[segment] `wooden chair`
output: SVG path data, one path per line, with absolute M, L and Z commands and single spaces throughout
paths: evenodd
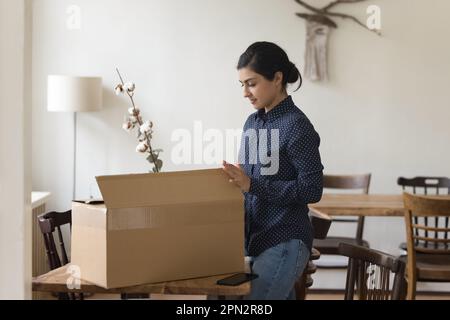
M 405 272 L 405 262 L 388 254 L 361 246 L 358 246 L 345 243 L 341 243 L 338 248 L 340 254 L 349 258 L 347 273 L 345 295 L 345 300 L 353 300 L 355 293 L 355 286 L 357 290 L 356 294 L 360 300 L 403 300 L 405 296 L 404 292 L 406 285 L 404 276 Z M 390 284 L 391 275 L 394 275 L 392 287 Z
M 318 267 L 314 264 L 314 260 L 318 260 L 320 257 L 320 252 L 313 247 L 311 253 L 308 263 L 304 271 L 301 276 L 297 281 L 295 285 L 296 297 L 297 300 L 305 300 L 307 288 L 311 287 L 313 284 L 313 280 L 312 276 L 316 271 Z M 310 218 L 314 231 L 314 239 L 326 239 L 328 231 L 333 220 L 327 215 L 322 213 L 310 211 Z
M 365 216 L 361 216 L 356 219 L 351 219 L 333 218 L 333 223 L 356 223 L 357 225 L 355 237 L 347 237 L 329 236 L 325 239 L 315 239 L 313 245 L 321 254 L 338 255 L 338 248 L 340 243 L 346 243 L 368 247 L 369 247 L 369 243 L 363 239 L 364 222 Z M 368 194 L 370 184 L 371 174 L 363 174 L 361 175 L 324 175 L 323 183 L 323 187 L 328 189 L 353 190 L 360 189 L 364 194 Z M 329 266 L 334 268 L 343 266 Z
M 405 219 L 407 239 L 407 249 L 408 255 L 401 258 L 407 262 L 407 275 L 408 287 L 407 298 L 411 300 L 415 298 L 417 281 L 432 282 L 450 282 L 450 243 L 449 234 L 450 200 L 431 196 L 415 195 L 404 193 L 403 195 L 405 210 Z M 423 224 L 416 218 L 423 217 Z
M 69 262 L 61 230 L 61 226 L 68 224 L 71 228 L 71 210 L 64 212 L 51 212 L 39 215 L 38 220 L 39 226 L 44 238 L 44 242 L 50 270 L 56 269 L 68 263 Z M 81 293 L 76 295 L 73 293 L 68 294 L 66 293 L 57 293 L 58 299 L 62 300 L 77 299 L 83 300 L 85 296 Z M 55 241 L 54 235 L 55 230 L 57 232 L 59 248 L 60 253 L 58 253 L 57 247 Z
M 438 195 L 444 193 L 450 195 L 450 179 L 445 177 L 428 177 L 422 176 L 411 178 L 399 177 L 397 180 L 397 184 L 402 187 L 402 191 L 409 191 L 414 194 L 433 195 Z M 407 245 L 405 241 L 399 245 L 399 248 L 405 251 L 407 250 Z M 414 216 L 414 223 L 417 224 L 419 218 Z M 424 219 L 428 219 L 425 216 Z
M 56 269 L 68 263 L 69 262 L 61 230 L 61 226 L 68 224 L 71 229 L 71 210 L 64 212 L 50 212 L 38 216 L 38 222 L 44 238 L 44 242 L 50 270 Z M 83 300 L 86 295 L 82 293 L 78 294 L 70 293 L 57 293 L 58 299 L 61 300 L 77 300 L 75 299 Z M 121 293 L 121 300 L 132 299 L 149 298 L 149 294 L 134 294 Z M 58 252 L 53 233 L 57 231 L 60 255 Z

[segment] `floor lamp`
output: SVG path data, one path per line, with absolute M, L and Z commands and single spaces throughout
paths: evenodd
M 99 111 L 102 107 L 102 77 L 87 77 L 56 75 L 49 75 L 47 85 L 47 110 L 53 112 L 73 112 L 73 137 L 74 141 L 73 162 L 73 199 L 75 199 L 76 193 L 76 168 L 77 134 L 77 112 Z

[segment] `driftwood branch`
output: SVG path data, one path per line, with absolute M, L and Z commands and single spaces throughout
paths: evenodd
M 312 6 L 301 0 L 295 0 L 296 2 L 305 8 L 311 11 L 317 13 L 315 14 L 320 14 L 322 15 L 327 13 L 322 9 L 319 9 Z
M 321 9 L 324 11 L 326 11 L 331 8 L 339 4 L 352 3 L 354 3 L 366 1 L 367 0 L 336 0 Z
M 296 15 L 300 17 L 310 21 L 314 21 L 324 25 L 328 25 L 328 26 L 333 28 L 337 28 L 337 24 L 331 19 L 327 17 L 324 15 L 314 14 L 296 13 Z
M 368 28 L 366 24 L 365 24 L 355 17 L 347 14 L 332 12 L 327 11 L 333 7 L 339 4 L 362 2 L 367 0 L 336 0 L 332 2 L 326 6 L 320 9 L 312 6 L 302 0 L 295 0 L 298 4 L 311 11 L 316 14 L 311 14 L 297 13 L 297 16 L 306 19 L 319 22 L 323 21 L 324 24 L 337 28 L 336 23 L 329 17 L 336 17 L 344 19 L 348 19 L 353 21 L 364 28 L 381 36 L 381 33 L 377 30 Z

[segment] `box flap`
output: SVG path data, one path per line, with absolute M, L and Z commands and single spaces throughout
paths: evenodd
M 125 208 L 142 207 L 171 204 L 195 203 L 242 199 L 243 195 L 239 188 L 230 182 L 226 173 L 221 169 L 209 169 L 203 170 L 140 174 L 115 175 L 107 176 L 97 176 L 96 179 L 107 208 Z

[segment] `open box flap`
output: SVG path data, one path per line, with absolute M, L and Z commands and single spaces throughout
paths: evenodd
M 221 169 L 209 169 L 205 170 L 184 171 L 159 173 L 115 175 L 107 176 L 97 176 L 96 179 L 107 208 L 125 208 L 142 207 L 172 204 L 195 203 L 244 199 L 240 189 L 230 182 L 226 173 Z

